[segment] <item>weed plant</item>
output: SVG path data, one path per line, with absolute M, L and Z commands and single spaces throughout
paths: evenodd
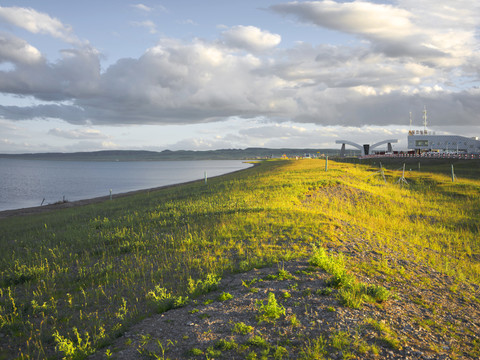
M 422 166 L 422 171 L 407 171 L 408 186 L 399 187 L 395 182 L 401 174 L 390 167 L 384 172 L 388 183 L 375 174 L 378 166 L 330 162 L 326 173 L 323 160 L 268 161 L 242 172 L 183 185 L 91 205 L 30 216 L 0 219 L 0 334 L 0 358 L 81 358 L 103 347 L 141 319 L 182 304 L 215 288 L 224 273 L 241 271 L 298 258 L 320 257 L 316 261 L 322 262 L 322 255 L 312 251 L 312 245 L 333 246 L 350 243 L 359 251 L 387 247 L 401 258 L 424 263 L 436 270 L 452 276 L 461 284 L 480 284 L 480 218 L 480 174 L 478 162 L 469 162 L 468 178 L 457 171 L 457 180 L 452 182 L 447 171 Z M 340 256 L 327 262 L 324 269 L 332 275 L 330 287 L 336 287 L 345 304 L 353 306 L 370 297 L 381 301 L 388 295 L 383 289 L 363 286 L 351 274 L 349 266 L 372 277 L 379 272 L 403 281 L 414 278 L 412 273 L 386 262 L 349 264 Z M 418 286 L 431 286 L 427 281 Z
M 270 292 L 268 295 L 266 302 L 261 300 L 257 300 L 256 305 L 259 311 L 258 320 L 259 323 L 266 322 L 271 322 L 273 323 L 283 315 L 284 317 L 286 311 L 283 305 L 279 304 L 276 299 L 274 293 Z

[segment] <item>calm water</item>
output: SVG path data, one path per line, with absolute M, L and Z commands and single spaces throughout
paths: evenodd
M 111 188 L 113 194 L 179 183 L 203 178 L 206 170 L 208 178 L 252 166 L 239 160 L 189 161 L 116 162 L 58 161 L 27 160 L 0 159 L 0 210 L 6 210 L 37 206 L 41 206 L 42 200 L 46 204 L 64 200 L 72 201 L 109 195 Z

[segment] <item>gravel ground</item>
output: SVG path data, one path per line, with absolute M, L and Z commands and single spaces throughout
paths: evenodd
M 133 327 L 114 343 L 93 355 L 90 359 L 103 359 L 109 357 L 117 359 L 146 359 L 150 358 L 167 359 L 253 359 L 258 358 L 283 359 L 350 359 L 448 359 L 452 358 L 477 359 L 480 329 L 480 309 L 477 301 L 459 296 L 452 296 L 451 287 L 453 280 L 445 276 L 418 265 L 405 262 L 403 266 L 411 266 L 419 276 L 427 273 L 433 284 L 426 289 L 417 288 L 412 282 L 381 284 L 389 288 L 395 288 L 392 298 L 383 303 L 366 303 L 359 309 L 352 309 L 341 305 L 337 297 L 337 288 L 328 294 L 325 281 L 331 276 L 322 270 L 310 267 L 307 261 L 291 261 L 272 267 L 252 270 L 246 273 L 232 275 L 221 280 L 219 288 L 193 301 L 181 308 L 174 309 L 147 319 Z M 273 293 L 279 305 L 285 309 L 285 314 L 272 321 L 261 321 L 259 301 L 267 304 L 268 293 Z M 365 258 L 379 256 L 376 252 L 353 253 L 351 257 Z M 278 279 L 279 269 L 285 270 L 294 277 L 288 279 Z M 234 329 L 241 323 L 251 327 L 244 335 Z M 234 297 L 220 302 L 219 297 L 225 291 Z M 358 277 L 361 282 L 373 283 L 371 279 Z M 331 251 L 348 250 L 340 248 Z

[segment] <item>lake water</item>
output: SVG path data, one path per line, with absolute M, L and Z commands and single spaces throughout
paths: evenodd
M 174 184 L 195 180 L 203 179 L 206 171 L 208 177 L 220 175 L 252 166 L 239 160 L 188 161 L 108 162 L 23 160 L 0 158 L 0 211 L 30 207 L 51 203 L 64 200 L 72 201 L 110 195 L 110 188 L 113 194 Z

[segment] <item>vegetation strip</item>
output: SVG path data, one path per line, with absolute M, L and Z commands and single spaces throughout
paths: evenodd
M 331 303 L 324 310 L 337 315 L 340 307 L 353 314 L 364 309 L 383 308 L 385 313 L 399 305 L 413 317 L 413 323 L 404 324 L 373 317 L 361 325 L 396 354 L 410 347 L 425 354 L 447 354 L 451 357 L 477 358 L 480 354 L 478 284 L 480 280 L 479 249 L 480 177 L 471 175 L 478 167 L 476 160 L 468 163 L 469 178 L 462 178 L 462 168 L 456 164 L 457 179 L 453 184 L 447 175 L 428 172 L 428 164 L 422 164 L 421 170 L 407 172 L 408 185 L 398 186 L 399 171 L 385 170 L 386 182 L 375 174 L 377 167 L 330 162 L 326 173 L 323 160 L 265 162 L 245 171 L 210 180 L 114 200 L 109 202 L 44 214 L 0 220 L 0 358 L 82 358 L 92 354 L 115 356 L 114 340 L 138 322 L 157 313 L 185 306 L 189 309 L 218 286 L 218 280 L 234 273 L 297 259 L 308 259 L 316 254 L 327 262 L 314 264 L 319 270 L 331 273 L 318 288 L 303 289 L 306 298 L 313 295 Z M 294 327 L 299 321 L 284 304 L 299 295 L 295 286 L 280 292 L 262 293 L 261 285 L 266 282 L 296 282 L 280 269 L 273 279 L 245 279 L 244 290 L 258 299 L 256 324 L 244 322 L 246 326 L 285 326 L 284 321 Z M 327 357 L 329 353 L 362 354 L 362 346 L 346 347 L 344 338 L 355 336 L 353 328 L 343 328 L 313 338 L 304 333 L 298 344 L 261 345 L 262 335 L 247 346 L 265 350 L 265 356 L 280 358 L 315 352 Z M 212 301 L 227 305 L 238 300 L 235 293 L 224 287 Z M 155 354 L 168 355 L 174 344 L 145 339 L 156 344 Z M 213 343 L 209 357 L 217 356 L 229 344 L 220 342 L 217 348 Z M 419 346 L 415 342 L 415 330 L 429 333 Z M 271 308 L 278 308 L 275 317 L 265 316 L 270 303 Z M 260 350 L 250 350 L 244 357 L 262 356 Z M 320 252 L 327 248 L 335 249 L 335 257 Z M 380 346 L 364 339 L 364 346 Z M 205 355 L 207 349 L 196 347 Z

